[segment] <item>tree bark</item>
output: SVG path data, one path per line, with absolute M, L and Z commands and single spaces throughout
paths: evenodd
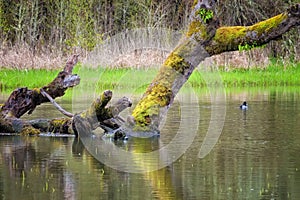
M 240 46 L 260 46 L 280 37 L 292 28 L 300 25 L 300 4 L 293 5 L 285 12 L 274 17 L 250 26 L 241 27 L 243 26 L 220 27 L 217 19 L 214 14 L 214 7 L 209 5 L 207 1 L 195 1 L 191 15 L 191 21 L 185 34 L 175 49 L 170 54 L 161 67 L 159 72 L 147 89 L 142 98 L 136 106 L 128 120 L 128 124 L 133 130 L 140 131 L 144 131 L 157 132 L 159 123 L 170 106 L 179 90 L 188 79 L 195 68 L 202 61 L 207 57 L 229 51 L 238 50 Z

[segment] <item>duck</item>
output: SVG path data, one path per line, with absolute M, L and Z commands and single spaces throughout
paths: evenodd
M 240 109 L 245 110 L 249 109 L 248 108 L 248 105 L 246 101 L 244 101 L 243 104 L 240 105 Z

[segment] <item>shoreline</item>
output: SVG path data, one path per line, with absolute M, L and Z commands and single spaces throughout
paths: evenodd
M 275 63 L 263 68 L 251 68 L 247 69 L 243 68 L 236 68 L 230 69 L 222 67 L 218 67 L 214 69 L 206 69 L 201 66 L 195 69 L 188 81 L 192 87 L 206 87 L 206 85 L 215 85 L 214 80 L 204 80 L 203 76 L 210 74 L 218 74 L 224 87 L 226 88 L 235 87 L 259 87 L 282 86 L 300 86 L 300 62 L 296 63 L 292 63 L 287 66 L 282 63 Z M 129 89 L 137 89 L 142 81 L 147 85 L 147 81 L 151 80 L 158 72 L 158 68 L 144 68 L 140 69 L 134 68 L 88 68 L 80 64 L 75 67 L 74 71 L 81 77 L 81 87 L 94 85 L 96 84 L 99 89 L 113 89 L 116 87 L 125 87 Z M 41 87 L 51 82 L 60 70 L 32 69 L 27 70 L 7 69 L 0 68 L 0 91 L 3 93 L 10 92 L 19 87 L 25 87 L 32 88 Z

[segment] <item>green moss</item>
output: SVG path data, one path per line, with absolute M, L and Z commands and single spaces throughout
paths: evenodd
M 268 33 L 271 29 L 275 28 L 284 20 L 288 17 L 287 14 L 280 14 L 264 21 L 257 23 L 249 27 L 249 31 L 256 31 L 259 36 L 263 34 L 264 33 Z
M 59 119 L 55 119 L 51 120 L 49 127 L 49 130 L 47 131 L 54 133 L 64 133 L 68 134 L 72 133 L 71 124 L 71 119 L 67 118 L 61 118 Z
M 100 98 L 97 98 L 88 109 L 80 114 L 81 117 L 88 120 L 88 121 L 92 122 L 97 119 L 95 118 L 96 116 L 98 121 L 102 121 L 113 117 L 112 111 L 111 109 L 106 107 L 106 106 L 111 99 L 112 97 L 112 92 L 108 90 L 107 90 L 100 95 Z
M 166 60 L 164 64 L 165 66 L 169 66 L 173 68 L 175 68 L 179 65 L 178 64 L 183 62 L 184 60 L 183 58 L 178 55 L 174 54 L 176 53 L 171 53 L 167 59 Z
M 177 54 L 173 52 L 173 53 L 170 54 L 164 63 L 164 66 L 169 67 L 170 67 L 176 71 L 182 74 L 184 73 L 184 70 L 190 66 L 187 62 L 185 62 L 184 58 L 183 58 Z
M 234 26 L 232 27 L 221 27 L 218 29 L 217 30 L 215 35 L 214 40 L 221 44 L 227 44 L 228 41 L 233 41 L 243 37 L 247 34 L 246 33 L 247 28 L 242 26 Z
M 63 118 L 59 119 L 54 119 L 51 121 L 51 125 L 56 126 L 54 127 L 58 127 L 69 121 L 70 120 L 66 118 Z
M 152 101 L 148 99 L 146 100 L 145 98 L 145 101 L 141 102 L 137 108 L 139 109 L 135 109 L 132 115 L 134 117 L 136 124 L 136 125 L 134 128 L 135 131 L 144 131 L 148 129 L 149 129 L 149 125 L 151 124 L 151 120 L 150 116 L 154 115 L 152 114 L 158 115 L 159 111 L 158 107 L 159 106 L 155 105 L 155 101 Z
M 158 74 L 152 82 L 152 83 L 147 89 L 145 94 L 143 98 L 135 108 L 132 113 L 136 123 L 135 130 L 145 131 L 151 129 L 151 125 L 156 119 L 159 115 L 161 107 L 162 108 L 169 105 L 171 100 L 173 96 L 173 92 L 171 88 L 178 77 L 185 73 L 186 69 L 191 66 L 178 54 L 182 49 L 178 49 L 171 53 L 168 57 L 160 70 Z
M 39 135 L 40 133 L 40 131 L 39 130 L 32 127 L 30 126 L 26 126 L 28 127 L 24 127 L 21 131 L 20 134 L 26 136 L 32 135 L 30 136 L 35 135 Z
M 237 50 L 239 46 L 244 46 L 249 45 L 247 46 L 255 47 L 263 45 L 265 41 L 261 36 L 265 34 L 267 35 L 272 30 L 277 28 L 281 24 L 283 20 L 287 18 L 287 14 L 281 14 L 274 17 L 261 22 L 255 24 L 251 26 L 242 26 L 222 27 L 218 28 L 212 41 L 211 40 L 211 45 L 208 45 L 205 47 L 208 53 L 213 54 L 217 54 L 226 51 Z
M 110 91 L 106 91 L 102 93 L 100 97 L 100 101 L 99 99 L 97 103 L 99 105 L 96 105 L 96 111 L 98 107 L 99 108 L 104 108 L 108 103 L 111 99 L 112 97 L 112 92 Z
M 199 39 L 205 40 L 208 36 L 206 28 L 205 24 L 204 26 L 201 21 L 200 21 L 195 20 L 191 22 L 188 28 L 188 31 L 186 32 L 186 36 L 191 37 L 193 35 L 198 36 L 197 39 Z M 200 35 L 200 38 L 199 37 Z
M 134 110 L 132 114 L 135 120 L 137 125 L 135 128 L 139 130 L 147 129 L 147 126 L 151 124 L 153 118 L 159 115 L 160 109 L 161 108 L 165 106 L 169 105 L 171 97 L 172 97 L 172 92 L 169 86 L 164 84 L 159 83 L 151 86 L 148 89 L 146 93 L 147 94 L 139 103 Z

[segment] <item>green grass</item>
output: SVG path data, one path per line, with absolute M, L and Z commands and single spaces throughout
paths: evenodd
M 128 68 L 118 69 L 106 69 L 102 68 L 94 69 L 89 69 L 80 66 L 77 72 L 81 79 L 81 87 L 93 87 L 97 90 L 102 91 L 108 89 L 113 90 L 117 90 L 119 89 L 123 91 L 129 90 L 130 92 L 135 91 L 145 90 L 145 89 L 151 82 L 153 78 L 154 78 L 158 71 L 157 69 L 132 69 Z
M 273 64 L 265 69 L 256 68 L 250 69 L 235 69 L 228 71 L 220 70 L 212 72 L 204 72 L 197 69 L 191 76 L 188 82 L 193 87 L 206 87 L 207 84 L 215 85 L 220 84 L 227 88 L 234 87 L 247 87 L 296 86 L 300 86 L 300 63 L 289 65 L 290 66 L 277 65 Z M 151 82 L 154 77 L 159 71 L 156 69 L 105 69 L 101 68 L 95 69 L 90 69 L 77 65 L 74 70 L 81 78 L 80 88 L 93 87 L 100 91 L 105 89 L 118 90 L 118 89 L 133 92 L 142 92 Z M 51 71 L 42 69 L 38 70 L 20 70 L 0 69 L 0 81 L 1 91 L 10 92 L 16 88 L 21 87 L 25 87 L 32 88 L 44 86 L 50 82 L 55 78 L 59 71 L 55 70 Z
M 5 69 L 1 69 L 0 72 L 0 90 L 2 91 L 13 90 L 19 87 L 26 87 L 31 88 L 40 87 L 45 85 L 52 81 L 55 78 L 59 71 L 57 70 L 51 70 L 51 71 L 43 69 L 27 70 Z
M 283 66 L 273 66 L 275 65 L 270 66 L 265 69 L 261 69 L 239 70 L 235 70 L 229 73 L 224 72 L 222 73 L 223 83 L 225 87 L 229 87 L 238 86 L 240 87 L 247 86 L 300 86 L 300 81 L 299 77 L 300 73 L 300 63 L 296 64 L 298 65 L 285 67 Z
M 300 72 L 300 63 L 299 63 L 288 66 L 278 65 L 271 65 L 264 69 L 260 68 L 242 69 L 235 69 L 228 71 L 221 70 L 213 72 L 202 72 L 197 70 L 190 76 L 189 83 L 194 87 L 202 87 L 208 84 L 212 84 L 213 85 L 217 83 L 222 82 L 223 86 L 227 88 L 234 87 L 260 87 L 283 86 L 300 86 L 300 78 L 299 80 Z M 207 78 L 208 76 L 212 76 L 212 78 Z

